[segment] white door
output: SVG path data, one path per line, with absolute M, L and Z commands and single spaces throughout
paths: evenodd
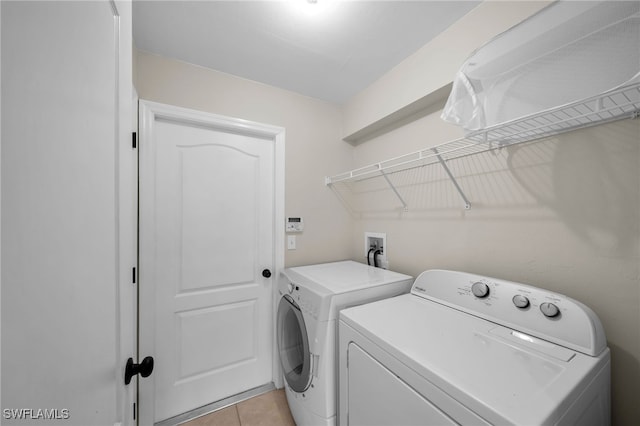
M 155 370 L 149 378 L 140 380 L 140 423 L 147 424 L 160 421 L 272 381 L 273 333 L 272 283 L 277 275 L 276 245 L 277 187 L 282 184 L 275 170 L 283 166 L 276 163 L 276 146 L 285 134 L 281 129 L 143 101 L 141 105 L 140 172 L 140 348 L 139 359 L 151 354 L 155 361 Z M 272 277 L 262 276 L 265 269 L 270 271 Z
M 131 1 L 1 1 L 2 171 L 2 231 L 1 246 L 2 280 L 2 361 L 1 370 L 2 408 L 1 424 L 132 425 L 134 387 L 123 385 L 125 359 L 135 354 L 131 270 L 135 261 L 135 209 L 130 195 L 135 181 L 130 173 L 135 155 L 131 145 Z

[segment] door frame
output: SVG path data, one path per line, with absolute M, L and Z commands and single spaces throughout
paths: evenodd
M 133 83 L 132 54 L 132 3 L 126 0 L 108 0 L 113 17 L 116 84 L 115 102 L 116 112 L 115 122 L 117 135 L 115 154 L 116 172 L 116 197 L 115 201 L 116 227 L 116 271 L 117 275 L 116 292 L 116 360 L 115 377 L 117 410 L 116 418 L 121 426 L 136 426 L 135 404 L 137 399 L 137 384 L 134 380 L 129 386 L 124 383 L 125 369 L 128 358 L 136 356 L 137 348 L 136 322 L 137 310 L 137 287 L 131 273 L 137 266 L 137 158 L 137 150 L 132 147 L 131 138 L 137 127 L 137 96 Z
M 139 127 L 138 140 L 138 154 L 139 160 L 138 179 L 140 175 L 140 169 L 148 167 L 143 164 L 145 160 L 140 151 L 153 142 L 154 122 L 158 119 L 184 123 L 226 131 L 238 134 L 262 138 L 273 143 L 274 151 L 274 207 L 273 275 L 271 305 L 270 313 L 274 321 L 277 307 L 276 303 L 277 283 L 281 272 L 284 268 L 285 202 L 285 129 L 282 127 L 190 109 L 140 99 L 138 103 L 138 123 Z M 139 414 L 138 419 L 139 424 L 152 424 L 155 410 L 155 395 L 142 395 L 139 388 L 138 395 Z M 279 359 L 277 351 L 276 330 L 272 326 L 272 381 L 281 388 L 281 379 Z M 139 349 L 140 335 L 143 319 L 139 313 L 137 321 L 138 336 L 137 340 Z M 138 276 L 138 307 L 140 302 L 139 289 L 140 285 L 144 285 L 144 277 L 139 277 L 145 273 L 141 270 Z M 138 207 L 145 195 L 138 192 Z M 153 354 L 138 353 L 138 360 Z M 154 329 L 143 331 L 149 333 L 155 333 Z M 139 266 L 142 255 L 138 252 Z M 139 217 L 138 229 L 142 228 Z M 154 379 L 150 377 L 142 380 Z

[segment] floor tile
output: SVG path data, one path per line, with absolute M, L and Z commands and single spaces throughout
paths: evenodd
M 181 426 L 241 426 L 236 405 L 228 407 L 216 411 L 210 414 L 203 416 L 182 424 Z
M 296 426 L 289 409 L 283 389 L 272 391 L 237 404 L 238 415 L 242 426 Z

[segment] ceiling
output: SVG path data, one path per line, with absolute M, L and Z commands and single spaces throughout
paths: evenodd
M 135 0 L 133 4 L 133 23 L 134 43 L 138 49 L 177 59 L 335 103 L 343 103 L 416 51 L 477 5 L 479 1 L 372 1 L 316 0 L 316 4 L 307 0 L 255 1 L 184 1 L 161 1 Z

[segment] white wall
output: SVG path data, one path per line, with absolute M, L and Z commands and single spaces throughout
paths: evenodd
M 284 127 L 286 131 L 285 215 L 290 216 L 302 216 L 305 224 L 304 232 L 297 235 L 297 250 L 286 250 L 285 265 L 289 266 L 345 259 L 352 255 L 352 219 L 324 183 L 325 175 L 348 169 L 351 164 L 351 148 L 340 139 L 340 108 L 335 105 L 255 82 L 171 59 L 138 51 L 135 60 L 134 82 L 140 98 L 163 103 Z
M 117 172 L 121 126 L 130 121 L 130 114 L 119 115 L 119 99 L 125 97 L 130 112 L 130 58 L 120 57 L 114 43 L 117 29 L 112 4 L 103 2 L 2 2 L 2 191 L 2 358 L 2 424 L 36 424 L 108 425 L 125 419 L 123 412 L 131 412 L 123 385 L 123 364 L 119 358 L 133 349 L 132 341 L 121 345 L 119 339 L 118 246 L 119 242 L 118 179 Z M 126 17 L 120 24 L 122 43 L 131 45 L 130 4 L 118 3 Z M 33 409 L 23 421 L 7 419 L 4 409 Z M 31 419 L 40 409 L 56 410 L 62 421 Z M 118 82 L 118 64 L 129 72 L 120 70 L 123 81 Z M 124 133 L 130 142 L 130 126 Z M 134 235 L 129 224 L 130 244 Z

